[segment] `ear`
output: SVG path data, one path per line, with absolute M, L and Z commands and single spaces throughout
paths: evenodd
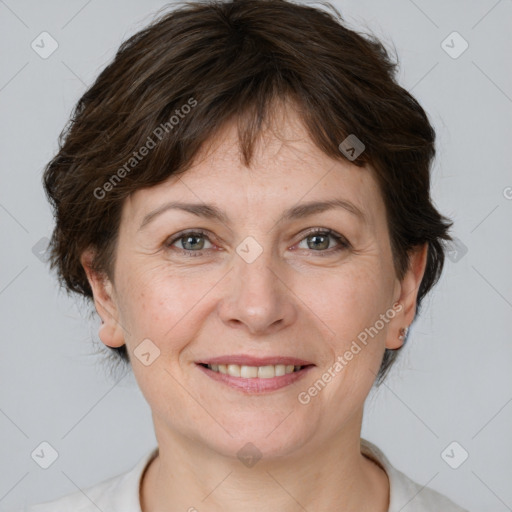
M 112 284 L 105 274 L 99 273 L 92 268 L 92 263 L 94 251 L 90 248 L 83 252 L 80 258 L 81 263 L 86 273 L 90 285 L 93 292 L 93 297 L 96 310 L 102 320 L 102 324 L 99 331 L 99 337 L 104 344 L 111 347 L 120 347 L 125 343 L 122 326 L 119 322 L 119 313 Z
M 423 245 L 414 248 L 409 257 L 409 267 L 404 277 L 401 281 L 397 281 L 398 296 L 395 301 L 399 303 L 402 307 L 392 320 L 388 332 L 388 337 L 386 343 L 386 348 L 391 349 L 397 349 L 402 346 L 405 338 L 400 339 L 400 328 L 408 328 L 414 319 L 416 312 L 417 298 L 419 289 L 426 267 L 428 251 L 428 242 Z

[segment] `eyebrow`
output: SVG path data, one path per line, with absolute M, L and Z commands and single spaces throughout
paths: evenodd
M 364 212 L 351 202 L 343 199 L 331 199 L 323 201 L 313 201 L 299 204 L 284 211 L 284 212 L 279 222 L 300 219 L 329 210 L 339 208 L 344 209 L 360 219 L 363 223 L 367 224 L 368 220 Z M 160 206 L 146 215 L 145 216 L 138 230 L 139 232 L 156 217 L 166 211 L 173 209 L 182 210 L 203 218 L 214 219 L 226 224 L 230 223 L 229 218 L 225 212 L 221 210 L 213 204 L 199 203 L 186 203 L 178 201 L 171 201 Z

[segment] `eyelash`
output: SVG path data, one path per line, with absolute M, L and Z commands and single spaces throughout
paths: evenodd
M 317 251 L 311 250 L 312 252 L 316 252 L 320 256 L 328 256 L 351 247 L 350 243 L 342 236 L 327 228 L 314 228 L 305 234 L 305 235 L 298 243 L 313 235 L 317 235 L 319 234 L 332 237 L 338 243 L 337 247 L 325 250 Z M 167 249 L 171 249 L 172 245 L 177 241 L 188 236 L 200 236 L 204 237 L 211 242 L 206 231 L 199 229 L 182 232 L 167 240 L 164 245 Z M 195 257 L 202 256 L 207 249 L 203 251 L 192 251 L 184 249 L 178 249 L 183 255 Z

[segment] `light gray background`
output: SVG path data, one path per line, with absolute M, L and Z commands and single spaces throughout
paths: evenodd
M 442 280 L 424 304 L 423 314 L 412 330 L 408 345 L 386 383 L 368 399 L 362 436 L 376 443 L 397 467 L 412 478 L 442 492 L 472 511 L 512 511 L 511 463 L 512 449 L 512 344 L 510 340 L 512 298 L 511 253 L 512 176 L 510 158 L 512 138 L 511 1 L 378 0 L 357 2 L 334 2 L 350 25 L 362 31 L 371 30 L 388 44 L 395 42 L 401 62 L 400 83 L 413 93 L 431 116 L 438 135 L 438 151 L 433 178 L 433 196 L 439 209 L 455 221 L 453 233 L 468 250 L 457 262 L 448 259 Z M 32 503 L 53 499 L 127 470 L 155 444 L 150 411 L 131 374 L 110 377 L 100 355 L 90 355 L 97 337 L 97 322 L 89 322 L 80 303 L 58 291 L 55 279 L 31 250 L 41 238 L 49 237 L 54 222 L 41 185 L 41 170 L 57 149 L 57 138 L 77 100 L 113 56 L 120 43 L 151 20 L 153 13 L 165 3 L 158 1 L 26 1 L 0 0 L 1 65 L 0 69 L 1 157 L 0 218 L 2 239 L 0 286 L 2 353 L 0 360 L 0 511 L 5 511 Z M 31 453 L 44 440 L 56 448 L 60 457 L 44 471 L 31 459 Z M 31 43 L 43 30 L 49 32 L 60 46 L 48 59 L 42 59 L 31 47 Z M 457 470 L 447 466 L 440 453 L 455 440 L 469 453 L 469 457 Z M 469 48 L 455 60 L 440 45 L 455 30 L 469 43 Z

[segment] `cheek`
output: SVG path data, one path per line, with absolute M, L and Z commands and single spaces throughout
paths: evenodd
M 173 277 L 168 273 L 164 273 L 158 268 L 142 270 L 138 269 L 128 273 L 129 277 L 124 279 L 122 287 L 122 318 L 128 329 L 132 344 L 137 342 L 137 339 L 149 338 L 159 342 L 162 338 L 178 321 L 185 313 L 191 299 L 190 292 L 182 281 Z
M 326 357 L 322 364 L 321 372 L 315 381 L 308 384 L 318 389 L 321 396 L 319 403 L 332 404 L 332 412 L 327 420 L 335 429 L 343 419 L 360 408 L 367 396 L 375 380 L 383 357 L 388 324 L 381 321 L 379 316 L 389 309 L 388 301 L 389 297 L 387 286 L 378 271 L 370 271 L 368 267 L 340 274 L 326 284 L 325 295 L 329 299 L 317 302 L 318 310 L 313 309 L 323 321 L 317 324 L 326 325 L 325 348 Z M 373 330 L 377 320 L 379 329 Z
M 323 326 L 325 338 L 325 358 L 322 362 L 323 382 L 327 381 L 324 398 L 329 403 L 338 404 L 338 412 L 332 416 L 339 420 L 344 411 L 352 410 L 364 401 L 376 377 L 383 357 L 388 324 L 380 320 L 380 315 L 385 314 L 392 305 L 387 274 L 382 265 L 373 258 L 369 258 L 356 265 L 340 269 L 330 279 L 325 281 L 321 294 L 309 296 L 311 308 L 322 321 L 316 324 Z M 379 322 L 376 331 L 374 325 Z
M 342 350 L 351 340 L 356 339 L 359 333 L 374 324 L 381 314 L 385 313 L 390 308 L 390 286 L 386 277 L 386 270 L 374 261 L 366 261 L 359 265 L 339 269 L 332 273 L 328 279 L 324 279 L 320 287 L 305 289 L 299 292 L 299 296 L 306 297 L 304 301 L 310 308 L 323 322 L 325 329 L 335 341 L 336 349 Z
M 205 294 L 214 287 L 217 280 L 210 279 L 206 276 L 180 275 L 168 265 L 157 265 L 143 269 L 133 269 L 123 284 L 123 325 L 127 326 L 128 331 L 127 342 L 133 351 L 142 340 L 149 338 L 159 349 L 163 356 L 179 353 L 195 336 L 196 330 L 200 329 L 201 323 L 198 317 L 203 314 L 203 307 L 207 302 Z

